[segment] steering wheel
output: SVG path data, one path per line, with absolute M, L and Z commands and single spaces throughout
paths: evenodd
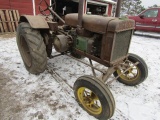
M 56 6 L 56 2 L 57 1 L 53 0 L 53 4 L 49 5 L 46 1 L 46 0 L 41 0 L 39 3 L 39 10 L 42 15 L 47 16 L 51 15 L 49 8 L 52 8 L 55 12 Z M 47 7 L 44 9 L 43 10 L 42 5 L 43 1 L 44 1 L 44 2 Z M 46 12 L 49 11 L 49 13 Z

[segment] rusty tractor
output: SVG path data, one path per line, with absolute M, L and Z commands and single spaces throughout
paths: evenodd
M 81 77 L 77 79 L 73 86 L 75 97 L 80 106 L 85 110 L 91 115 L 101 120 L 105 120 L 110 118 L 113 116 L 115 109 L 115 103 L 114 98 L 108 86 L 110 84 L 115 80 L 117 80 L 122 83 L 131 86 L 137 85 L 141 83 L 147 78 L 148 74 L 148 69 L 146 64 L 144 60 L 139 56 L 134 54 L 128 53 L 134 27 L 134 21 L 129 19 L 124 19 L 113 17 L 108 17 L 96 15 L 91 15 L 83 14 L 84 0 L 79 0 L 79 6 L 78 13 L 73 13 L 65 15 L 65 18 L 63 19 L 55 12 L 53 7 L 55 4 L 54 2 L 50 7 L 45 0 L 41 0 L 39 6 L 39 10 L 43 15 L 34 16 L 30 15 L 25 15 L 21 16 L 17 30 L 17 36 L 16 36 L 18 48 L 25 66 L 28 72 L 34 74 L 38 74 L 43 72 L 46 70 L 47 62 L 47 58 L 53 58 L 57 56 L 51 56 L 53 45 L 55 50 L 61 54 L 58 55 L 66 55 L 71 57 L 91 67 L 92 73 L 93 71 L 93 76 L 87 75 Z M 105 71 L 96 67 L 92 63 L 93 60 L 107 67 Z M 83 62 L 80 58 L 84 57 L 88 57 L 90 63 Z M 95 70 L 96 70 L 102 73 L 102 76 L 100 77 L 96 75 Z M 41 6 L 42 1 L 46 4 L 46 8 L 44 10 Z M 113 73 L 115 77 L 113 80 L 107 81 Z M 64 24 L 60 26 L 57 21 L 59 21 Z M 49 14 L 47 13 L 49 10 Z

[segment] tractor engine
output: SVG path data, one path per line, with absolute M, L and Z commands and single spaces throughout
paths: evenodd
M 116 18 L 114 17 L 106 17 L 94 15 L 83 15 L 82 24 L 82 29 L 80 30 L 77 29 L 78 21 L 78 14 L 69 14 L 65 16 L 65 24 L 71 29 L 66 31 L 68 31 L 67 35 L 57 35 L 54 40 L 54 46 L 57 51 L 62 53 L 70 50 L 71 52 L 74 51 L 80 55 L 85 56 L 91 58 L 96 61 L 104 64 L 108 66 L 109 65 L 113 65 L 123 60 L 127 56 L 131 39 L 132 34 L 134 26 L 134 20 Z

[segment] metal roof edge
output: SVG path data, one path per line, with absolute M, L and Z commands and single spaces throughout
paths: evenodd
M 100 1 L 113 4 L 117 4 L 117 2 L 110 0 L 97 0 L 97 2 L 102 2 Z M 78 2 L 79 2 L 79 0 L 73 0 L 71 1 Z M 91 0 L 89 0 L 91 1 L 93 1 Z M 94 1 L 96 0 L 93 0 Z

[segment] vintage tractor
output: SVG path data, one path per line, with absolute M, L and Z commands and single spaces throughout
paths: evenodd
M 20 53 L 25 66 L 28 71 L 33 74 L 37 74 L 41 73 L 46 70 L 47 62 L 47 57 L 52 58 L 57 57 L 51 55 L 52 50 L 52 46 L 62 55 L 66 55 L 71 57 L 91 67 L 92 68 L 93 76 L 83 76 L 77 79 L 73 86 L 75 97 L 81 107 L 87 111 L 91 115 L 101 120 L 105 120 L 110 118 L 113 116 L 115 109 L 115 102 L 113 96 L 108 87 L 108 84 L 112 83 L 116 79 L 120 82 L 130 86 L 134 86 L 139 84 L 145 80 L 148 75 L 148 71 L 147 66 L 143 59 L 137 55 L 128 53 L 134 27 L 134 21 L 128 19 L 124 19 L 112 17 L 107 17 L 95 15 L 91 15 L 83 14 L 83 8 L 84 0 L 79 0 L 79 9 L 78 13 L 67 14 L 64 21 L 55 11 L 52 7 L 56 4 L 54 2 L 52 6 L 49 6 L 45 0 L 41 0 L 39 7 L 40 11 L 44 16 L 35 16 L 27 15 L 21 16 L 17 30 L 17 42 Z M 96 67 L 92 64 L 92 60 L 97 62 L 109 68 L 105 70 L 105 71 Z M 79 58 L 85 57 L 89 58 L 90 64 L 86 63 Z M 107 81 L 113 73 L 116 78 L 108 82 Z M 96 75 L 95 70 L 96 70 L 102 73 L 102 76 L 100 77 Z M 46 3 L 46 7 L 44 10 L 41 6 L 42 2 Z M 58 21 L 61 21 L 64 25 L 59 27 Z M 47 15 L 51 15 L 54 17 L 51 18 Z M 50 14 L 45 13 L 50 10 Z

